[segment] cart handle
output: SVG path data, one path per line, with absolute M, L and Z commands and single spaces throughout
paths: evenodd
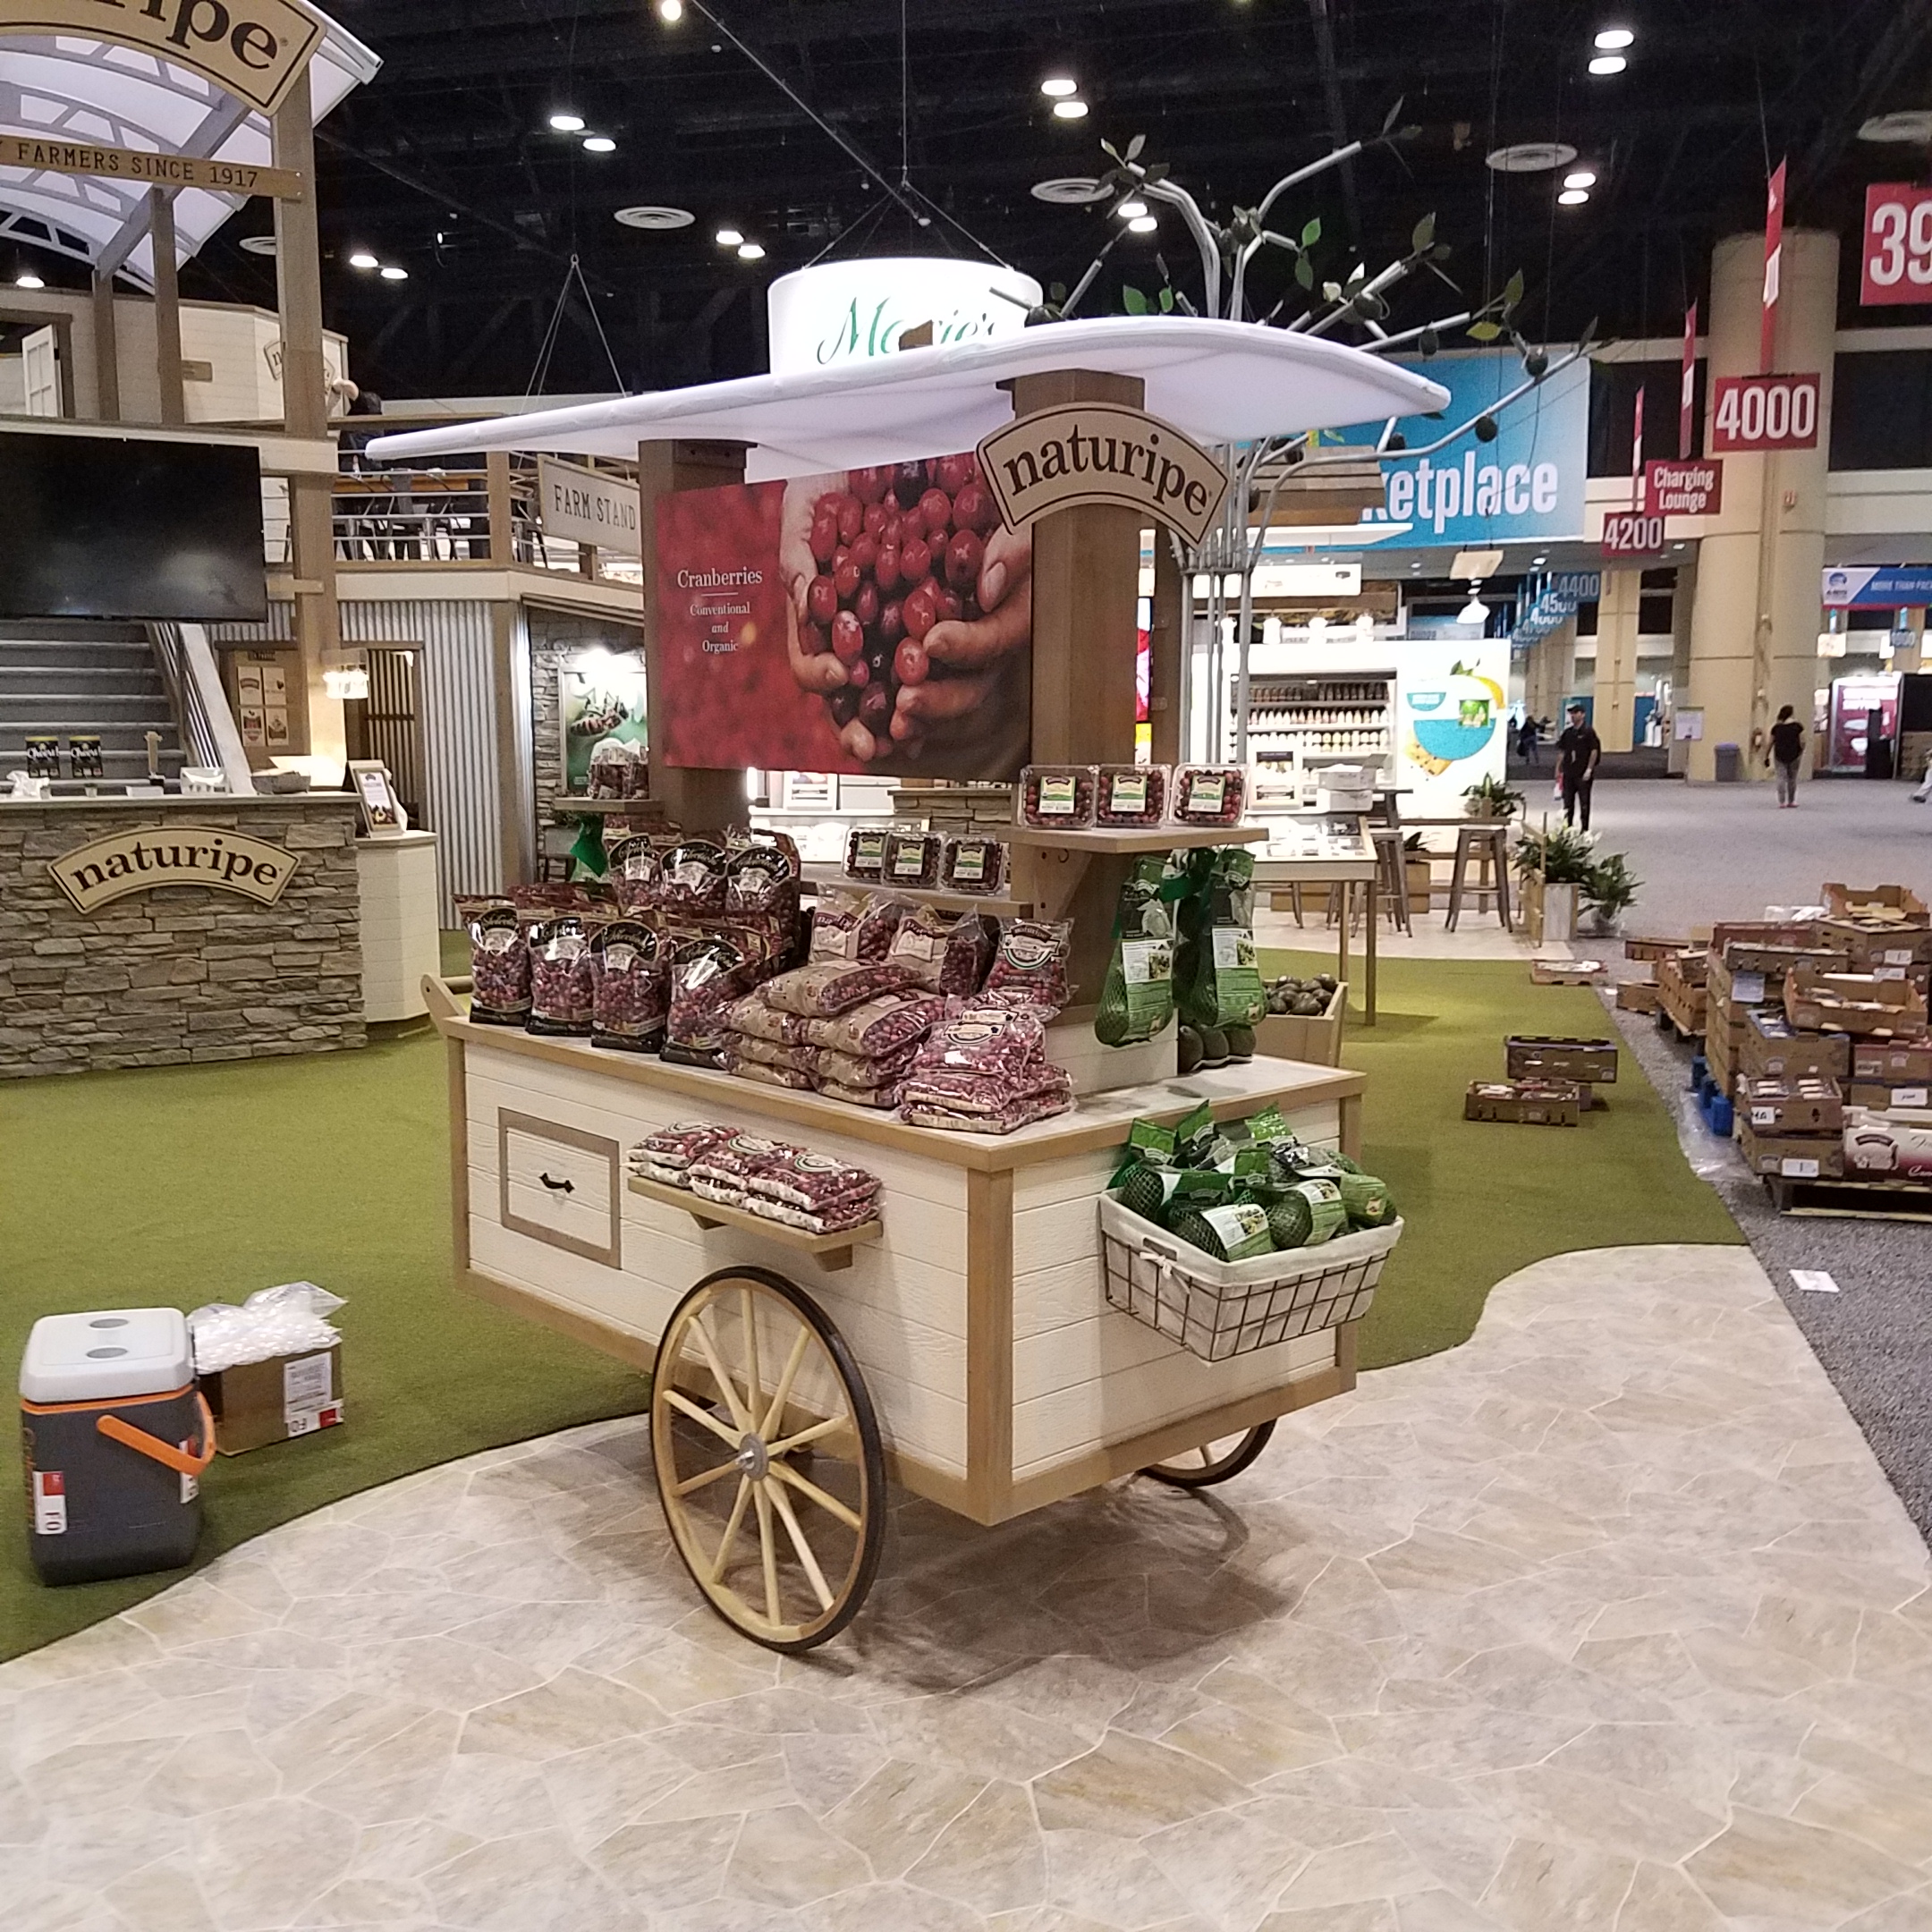
M 199 1412 L 202 1448 L 199 1454 L 190 1454 L 110 1413 L 100 1416 L 96 1424 L 98 1433 L 186 1477 L 199 1477 L 210 1466 L 216 1452 L 215 1423 L 206 1398 L 198 1389 L 194 1398 Z

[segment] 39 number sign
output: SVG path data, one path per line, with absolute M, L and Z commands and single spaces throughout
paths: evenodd
M 1812 449 L 1818 435 L 1820 378 L 1817 374 L 1732 377 L 1717 378 L 1713 386 L 1712 432 L 1707 447 L 1715 453 Z
M 1932 188 L 1905 183 L 1877 183 L 1868 187 L 1863 242 L 1860 301 L 1864 306 L 1932 303 Z
M 1602 552 L 1607 556 L 1662 554 L 1665 547 L 1665 518 L 1660 514 L 1613 513 L 1605 516 L 1602 533 Z

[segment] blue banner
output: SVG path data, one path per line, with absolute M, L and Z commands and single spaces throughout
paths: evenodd
M 1498 436 L 1484 444 L 1470 431 L 1435 456 L 1389 455 L 1383 462 L 1385 506 L 1363 513 L 1362 521 L 1408 523 L 1406 544 L 1485 547 L 1513 541 L 1582 538 L 1588 459 L 1589 364 L 1587 357 L 1568 366 L 1497 414 Z M 1450 390 L 1451 402 L 1440 419 L 1405 417 L 1397 426 L 1407 447 L 1420 450 L 1496 404 L 1525 378 L 1521 360 L 1513 352 L 1486 351 L 1404 360 L 1403 364 Z M 1376 443 L 1381 426 L 1363 425 L 1341 432 L 1344 444 Z
M 1822 572 L 1822 602 L 1828 608 L 1864 607 L 1892 608 L 1921 607 L 1932 605 L 1932 565 L 1906 566 L 1827 566 Z

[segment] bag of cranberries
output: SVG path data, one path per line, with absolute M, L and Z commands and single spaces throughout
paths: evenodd
M 814 911 L 809 959 L 812 962 L 830 959 L 874 963 L 886 958 L 900 924 L 911 909 L 910 902 L 884 894 L 862 894 L 834 889 L 819 894 Z
M 697 938 L 676 947 L 669 964 L 667 1016 L 663 1059 L 683 1063 L 718 1067 L 730 1038 L 729 1010 L 752 989 L 754 965 L 739 948 L 719 939 Z
M 935 907 L 919 907 L 901 923 L 887 960 L 908 968 L 919 986 L 947 996 L 962 996 L 978 992 L 992 961 L 995 945 L 994 928 L 983 915 L 970 912 L 958 914 Z
M 706 840 L 688 840 L 667 853 L 662 863 L 657 895 L 658 903 L 669 918 L 696 919 L 724 914 L 728 885 L 728 860 L 724 847 Z
M 1066 1005 L 1069 996 L 1068 964 L 1072 928 L 1071 922 L 1016 919 L 1005 923 L 998 949 L 982 990 L 985 1004 L 999 1006 L 1038 1009 L 1049 1018 Z
M 572 914 L 535 926 L 530 936 L 530 1006 L 526 1030 L 536 1034 L 587 1036 L 591 1032 L 595 994 L 594 962 L 583 921 Z
M 663 1044 L 667 1006 L 666 969 L 656 934 L 647 926 L 634 920 L 615 920 L 591 935 L 590 948 L 594 982 L 591 1036 L 593 1046 L 619 1050 L 657 1052 Z
M 530 1015 L 531 962 L 528 941 L 515 907 L 505 901 L 485 904 L 470 921 L 472 996 L 469 1017 L 479 1023 L 522 1028 Z

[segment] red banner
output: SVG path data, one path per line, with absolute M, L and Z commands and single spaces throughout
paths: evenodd
M 1767 207 L 1765 242 L 1760 355 L 1760 372 L 1770 373 L 1775 367 L 1775 342 L 1776 314 L 1780 296 L 1782 243 L 1785 199 L 1786 164 L 1782 160 L 1767 183 Z
M 1680 393 L 1680 459 L 1689 460 L 1692 454 L 1695 437 L 1695 389 L 1699 305 L 1693 301 L 1686 311 Z
M 1011 782 L 1026 763 L 1030 733 L 1031 536 L 1003 529 L 970 453 L 886 468 L 668 495 L 657 503 L 655 579 L 659 627 L 659 687 L 648 692 L 650 757 L 669 767 L 912 775 Z
M 1820 378 L 1816 373 L 1719 377 L 1713 386 L 1710 449 L 1716 454 L 1815 448 L 1818 436 Z
M 1679 461 L 1653 458 L 1646 466 L 1644 508 L 1656 516 L 1714 514 L 1722 508 L 1723 462 L 1717 459 Z
M 1877 183 L 1868 187 L 1862 245 L 1860 303 L 1867 306 L 1932 303 L 1932 188 L 1906 183 Z

